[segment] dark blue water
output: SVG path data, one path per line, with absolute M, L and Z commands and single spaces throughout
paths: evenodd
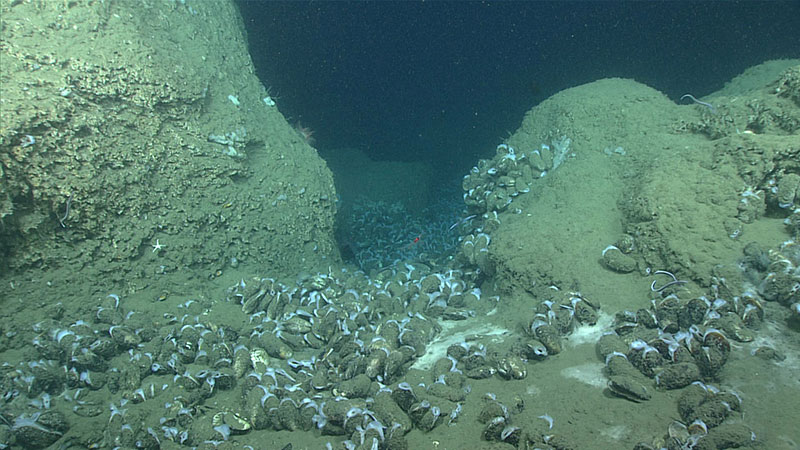
M 280 96 L 281 112 L 315 130 L 319 151 L 326 158 L 325 148 L 357 147 L 368 151 L 373 159 L 435 161 L 441 169 L 463 175 L 479 158 L 491 153 L 501 139 L 517 128 L 525 111 L 559 90 L 606 77 L 627 77 L 649 85 L 676 99 L 688 92 L 700 95 L 712 92 L 748 67 L 773 58 L 800 57 L 800 1 L 740 2 L 423 2 L 271 2 L 239 1 L 252 56 L 260 78 Z

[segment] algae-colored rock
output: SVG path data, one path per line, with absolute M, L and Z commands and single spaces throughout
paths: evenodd
M 3 4 L 3 23 L 28 23 L 37 33 L 8 28 L 4 31 L 0 70 L 4 95 L 0 148 L 3 169 L 0 181 L 0 212 L 7 237 L 0 245 L 3 264 L 13 270 L 47 266 L 53 279 L 101 279 L 110 284 L 187 267 L 205 268 L 208 274 L 222 273 L 221 267 L 242 262 L 293 275 L 303 269 L 324 270 L 339 259 L 333 234 L 336 195 L 332 175 L 314 149 L 289 125 L 276 106 L 265 104 L 266 90 L 254 73 L 235 3 L 223 1 L 189 6 L 179 2 L 141 3 L 43 2 L 14 2 L 13 8 Z M 32 97 L 23 94 L 31 85 L 44 86 Z

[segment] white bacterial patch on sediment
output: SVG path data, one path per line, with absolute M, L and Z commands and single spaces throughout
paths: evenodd
M 442 330 L 426 348 L 426 353 L 415 361 L 411 367 L 414 369 L 426 370 L 430 369 L 437 360 L 446 356 L 447 349 L 450 345 L 457 344 L 470 340 L 470 343 L 474 343 L 473 338 L 481 338 L 485 339 L 500 338 L 509 334 L 509 330 L 486 323 L 485 319 L 477 318 L 461 321 L 441 321 Z
M 603 373 L 604 364 L 599 362 L 595 362 L 567 368 L 561 371 L 561 375 L 567 378 L 571 378 L 593 387 L 601 388 L 605 388 L 607 384 L 607 380 Z
M 614 317 L 601 311 L 598 316 L 598 322 L 594 325 L 581 325 L 574 329 L 571 334 L 568 335 L 566 340 L 569 347 L 575 347 L 584 344 L 589 344 L 594 345 L 600 338 L 603 334 L 611 330 L 613 319 Z
M 616 426 L 612 426 L 605 429 L 601 431 L 602 435 L 610 438 L 616 440 L 620 440 L 630 433 L 629 427 L 625 425 L 618 425 Z

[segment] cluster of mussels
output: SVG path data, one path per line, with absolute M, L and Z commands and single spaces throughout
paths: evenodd
M 189 446 L 212 446 L 259 429 L 292 430 L 318 430 L 325 435 L 342 436 L 349 448 L 405 449 L 404 435 L 413 427 L 427 431 L 443 423 L 457 421 L 468 388 L 465 379 L 483 377 L 491 363 L 480 346 L 457 345 L 432 367 L 430 383 L 411 386 L 401 378 L 441 328 L 434 318 L 462 320 L 495 307 L 475 288 L 468 287 L 465 272 L 433 273 L 427 266 L 406 264 L 403 270 L 386 271 L 371 280 L 362 273 L 316 274 L 290 287 L 266 278 L 242 281 L 229 289 L 229 302 L 241 304 L 244 320 L 225 320 L 243 326 L 220 325 L 200 301 L 188 300 L 158 319 L 127 309 L 116 295 L 107 296 L 93 312 L 91 322 L 79 320 L 65 326 L 63 319 L 37 323 L 28 363 L 3 364 L 0 382 L 5 403 L 2 416 L 7 426 L 0 426 L 0 442 L 42 449 L 63 438 L 83 446 L 118 446 L 153 450 L 167 443 Z M 96 430 L 70 433 L 68 412 L 97 422 Z
M 504 211 L 518 195 L 529 192 L 535 181 L 545 176 L 548 172 L 557 168 L 568 156 L 570 139 L 563 136 L 552 140 L 550 145 L 542 144 L 540 149 L 535 149 L 529 152 L 516 152 L 514 148 L 506 144 L 498 144 L 495 157 L 489 160 L 483 159 L 463 179 L 464 200 L 470 214 Z
M 534 312 L 534 316 L 525 328 L 527 337 L 523 337 L 519 345 L 512 347 L 517 354 L 523 357 L 535 360 L 541 360 L 548 356 L 560 353 L 562 349 L 562 337 L 572 332 L 577 325 L 596 325 L 598 318 L 599 304 L 595 301 L 590 301 L 579 292 L 569 291 L 560 291 L 553 287 L 555 294 L 551 299 L 541 302 Z
M 574 330 L 578 324 L 593 325 L 597 323 L 599 306 L 589 301 L 578 292 L 559 291 L 553 287 L 553 299 L 542 301 L 535 310 L 533 318 L 524 325 L 525 332 L 507 347 L 509 351 L 501 352 L 466 346 L 451 346 L 448 350 L 448 357 L 454 364 L 458 362 L 466 375 L 472 378 L 488 377 L 496 373 L 507 380 L 521 380 L 527 376 L 527 361 L 539 361 L 561 352 L 563 347 L 562 338 Z M 499 441 L 521 448 L 540 448 L 563 449 L 575 448 L 567 436 L 551 432 L 553 420 L 547 415 L 514 419 L 512 424 L 512 415 L 523 415 L 524 403 L 520 398 L 515 398 L 513 409 L 499 402 L 494 394 L 488 393 L 484 401 L 484 406 L 479 415 L 479 421 L 485 425 L 482 437 L 488 441 Z
M 409 211 L 399 202 L 390 203 L 379 201 L 357 200 L 344 223 L 342 231 L 346 234 L 352 256 L 360 269 L 368 273 L 391 266 L 398 261 L 435 260 L 450 254 L 458 245 L 458 235 L 448 228 L 459 216 L 462 206 L 459 201 L 448 201 L 443 199 L 420 213 Z M 446 199 L 452 198 L 459 200 L 456 192 L 455 197 L 448 192 L 442 192 Z M 424 236 L 424 239 L 414 240 L 419 236 Z
M 796 219 L 799 212 L 800 200 L 800 175 L 795 173 L 779 171 L 775 176 L 763 182 L 760 187 L 748 187 L 740 193 L 740 201 L 737 207 L 738 212 L 737 216 L 743 223 L 750 223 L 763 216 L 768 206 L 792 211 L 791 215 Z
M 715 276 L 714 280 L 720 291 L 727 293 L 738 293 L 736 286 L 737 282 L 749 286 L 741 296 L 759 297 L 768 302 L 774 302 L 788 309 L 788 317 L 784 317 L 792 329 L 800 330 L 800 245 L 797 241 L 800 230 L 800 209 L 790 217 L 794 222 L 787 220 L 790 230 L 796 237 L 782 243 L 778 249 L 763 250 L 757 243 L 750 243 L 744 247 L 744 257 L 740 262 L 737 268 L 743 271 L 739 274 L 724 273 L 719 276 Z M 760 318 L 762 314 L 761 309 L 750 309 L 751 316 L 755 311 Z M 748 316 L 742 316 L 749 325 Z
M 0 428 L 0 442 L 20 445 L 29 448 L 45 448 L 60 439 L 71 429 L 63 408 L 55 408 L 63 402 L 75 415 L 85 418 L 98 416 L 109 409 L 101 404 L 93 394 L 105 386 L 113 393 L 126 388 L 134 401 L 141 401 L 149 395 L 155 395 L 155 386 L 143 387 L 139 382 L 143 377 L 138 368 L 120 369 L 112 360 L 129 351 L 133 362 L 134 350 L 154 336 L 151 326 L 145 329 L 143 318 L 123 310 L 118 296 L 111 294 L 96 309 L 92 323 L 79 319 L 68 325 L 54 319 L 44 320 L 33 325 L 32 345 L 24 348 L 26 361 L 15 366 L 7 362 L 2 365 L 0 383 L 4 404 L 2 419 L 10 428 Z M 158 364 L 148 363 L 143 373 L 159 371 Z M 64 314 L 63 305 L 55 306 L 56 315 Z M 137 359 L 144 360 L 144 354 L 136 353 Z M 135 331 L 137 325 L 143 327 Z M 152 352 L 147 355 L 152 360 Z
M 671 290 L 682 291 L 676 284 L 662 291 L 654 290 L 654 298 L 648 307 L 634 311 L 620 311 L 615 315 L 614 332 L 603 335 L 596 344 L 598 355 L 605 360 L 609 391 L 614 395 L 636 402 L 651 400 L 653 381 L 656 388 L 668 390 L 685 388 L 677 404 L 683 422 L 672 423 L 666 437 L 653 445 L 642 443 L 636 449 L 661 448 L 675 449 L 692 448 L 729 448 L 715 446 L 719 436 L 729 436 L 727 428 L 732 427 L 743 440 L 738 445 L 751 441 L 751 433 L 745 425 L 727 425 L 714 432 L 733 412 L 741 412 L 741 401 L 734 392 L 723 392 L 703 382 L 719 379 L 721 370 L 729 357 L 732 348 L 727 336 L 742 342 L 753 341 L 753 335 L 748 327 L 756 327 L 763 318 L 764 308 L 758 294 L 752 290 L 747 290 L 727 300 L 721 298 L 709 299 L 704 296 L 695 296 L 688 300 L 682 300 Z M 715 285 L 714 293 L 726 292 Z
M 755 434 L 744 423 L 723 423 L 727 418 L 735 414 L 742 415 L 742 402 L 740 397 L 735 391 L 724 391 L 710 384 L 695 381 L 682 392 L 676 404 L 682 421 L 674 421 L 669 424 L 667 432 L 664 436 L 656 438 L 652 443 L 638 443 L 633 450 L 651 450 L 655 449 L 678 450 L 692 449 L 699 450 L 712 450 L 742 447 L 755 440 Z
M 652 300 L 650 307 L 635 311 L 621 311 L 616 314 L 614 326 L 615 332 L 604 335 L 597 343 L 598 354 L 606 360 L 606 371 L 610 381 L 609 388 L 613 393 L 634 401 L 648 400 L 651 395 L 645 377 L 654 378 L 657 387 L 668 389 L 678 389 L 703 379 L 715 379 L 730 355 L 730 344 L 727 336 L 731 336 L 740 341 L 750 341 L 754 339 L 745 324 L 752 324 L 763 317 L 763 307 L 757 297 L 751 292 L 728 301 L 719 298 L 712 301 L 702 295 L 683 302 L 675 293 Z
M 529 449 L 568 450 L 578 448 L 576 444 L 568 434 L 560 433 L 554 429 L 554 421 L 552 417 L 546 414 L 537 415 L 527 407 L 521 397 L 515 396 L 509 406 L 499 401 L 495 393 L 486 393 L 482 400 L 483 404 L 477 420 L 485 426 L 481 436 L 484 440 L 492 442 L 500 442 L 511 445 L 520 449 Z
M 663 292 L 652 288 L 655 296 L 649 308 L 619 312 L 615 318 L 615 332 L 603 336 L 597 343 L 597 352 L 605 359 L 610 391 L 618 396 L 635 401 L 645 401 L 651 397 L 649 377 L 655 379 L 655 386 L 660 389 L 683 389 L 677 403 L 677 408 L 682 420 L 671 423 L 666 434 L 652 443 L 640 443 L 634 448 L 641 450 L 660 448 L 671 450 L 732 448 L 746 446 L 756 439 L 752 430 L 743 423 L 725 423 L 729 416 L 742 413 L 742 401 L 736 392 L 720 390 L 707 382 L 721 379 L 720 373 L 732 349 L 728 338 L 741 342 L 754 341 L 754 331 L 764 319 L 766 302 L 776 302 L 789 308 L 788 322 L 800 326 L 800 250 L 794 239 L 783 243 L 778 250 L 764 251 L 755 243 L 748 244 L 737 267 L 717 266 L 712 272 L 712 300 L 704 296 L 693 296 L 687 301 L 681 300 L 675 292 L 684 282 L 674 279 Z M 753 351 L 754 355 L 767 359 L 782 359 L 782 354 L 769 347 L 761 346 Z M 797 210 L 785 221 L 793 234 L 797 234 Z M 772 194 L 786 191 L 782 189 L 773 189 Z
M 793 238 L 793 241 L 797 242 L 800 238 L 800 208 L 796 208 L 784 221 L 784 222 Z
M 291 290 L 270 280 L 237 286 L 232 291 L 246 313 L 261 320 L 256 330 L 274 336 L 294 354 L 312 350 L 311 358 L 304 361 L 288 360 L 289 366 L 295 369 L 293 384 L 297 389 L 287 397 L 273 386 L 261 387 L 254 399 L 253 413 L 266 416 L 266 421 L 251 415 L 249 420 L 260 428 L 285 429 L 293 430 L 319 428 L 323 434 L 349 437 L 344 443 L 350 448 L 405 448 L 404 435 L 414 427 L 427 432 L 444 422 L 457 421 L 465 395 L 465 377 L 453 358 L 441 358 L 432 368 L 430 384 L 413 387 L 401 379 L 415 359 L 425 353 L 426 346 L 439 330 L 435 317 L 459 321 L 475 315 L 474 310 L 482 302 L 480 289 L 468 289 L 461 272 L 431 273 L 427 267 L 406 265 L 406 271 L 389 273 L 385 281 L 352 280 L 344 281 L 320 273 Z M 304 408 L 311 420 L 300 421 Z M 268 343 L 262 342 L 262 348 L 269 352 Z
M 305 361 L 288 360 L 290 367 L 303 366 L 293 375 L 291 392 L 284 392 L 277 385 L 265 386 L 254 381 L 251 414 L 246 420 L 258 427 L 290 430 L 319 428 L 323 434 L 349 437 L 344 443 L 351 448 L 404 448 L 403 435 L 413 427 L 427 432 L 440 424 L 457 421 L 469 388 L 465 380 L 485 378 L 497 373 L 508 379 L 520 379 L 526 376 L 525 359 L 517 354 L 501 355 L 478 344 L 455 344 L 448 347 L 446 355 L 432 365 L 430 383 L 412 386 L 401 378 L 414 358 L 424 353 L 426 346 L 438 329 L 432 317 L 459 320 L 466 316 L 448 308 L 477 304 L 481 296 L 477 289 L 467 289 L 455 270 L 444 274 L 427 274 L 410 266 L 403 275 L 402 291 L 392 291 L 397 279 L 371 285 L 358 295 L 329 276 L 319 275 L 290 290 L 268 279 L 238 286 L 231 291 L 248 314 L 263 321 L 253 333 L 261 333 L 260 345 L 270 354 L 285 358 L 288 352 L 281 353 L 263 340 L 263 336 L 280 334 L 279 341 L 290 346 L 291 352 L 303 352 L 305 347 L 314 347 L 317 356 Z M 532 335 L 524 352 L 540 358 L 561 351 L 560 334 L 571 330 L 573 320 L 595 323 L 596 309 L 575 292 L 558 301 L 546 301 L 529 328 Z M 508 443 L 519 442 L 521 430 L 507 424 L 511 417 L 505 416 L 505 426 L 498 430 L 497 437 Z M 391 310 L 390 306 L 380 304 L 382 297 L 402 306 L 405 317 L 399 320 L 377 312 Z M 527 442 L 551 441 L 553 437 L 545 433 L 525 433 Z M 487 426 L 497 428 L 499 420 L 494 420 Z M 483 436 L 489 438 L 494 434 L 488 430 Z M 361 308 L 359 301 L 368 305 Z
M 459 253 L 457 254 L 457 258 L 466 265 L 470 267 L 475 267 L 482 272 L 491 273 L 491 263 L 489 256 L 488 248 L 491 238 L 489 234 L 482 232 L 478 232 L 475 234 L 468 234 L 461 240 Z
M 792 320 L 800 319 L 800 245 L 793 239 L 783 243 L 778 250 L 770 250 L 767 254 L 765 270 L 760 273 L 760 283 L 758 287 L 759 292 L 767 301 L 773 301 L 790 308 Z

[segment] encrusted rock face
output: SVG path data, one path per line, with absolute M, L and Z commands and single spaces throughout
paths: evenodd
M 63 261 L 111 281 L 124 279 L 133 260 L 140 260 L 150 273 L 158 267 L 165 272 L 188 266 L 209 268 L 213 274 L 229 261 L 266 264 L 288 273 L 338 260 L 333 234 L 335 192 L 331 174 L 313 149 L 288 124 L 254 74 L 234 5 L 226 2 L 193 5 L 175 1 L 150 5 L 129 3 L 4 2 L 2 7 L 3 37 L 0 71 L 4 86 L 3 125 L 0 129 L 2 246 L 3 264 L 17 269 L 42 264 L 50 267 Z
M 792 99 L 796 105 L 800 106 L 800 66 L 795 66 L 784 71 L 779 80 L 775 83 L 774 92 L 777 96 Z

